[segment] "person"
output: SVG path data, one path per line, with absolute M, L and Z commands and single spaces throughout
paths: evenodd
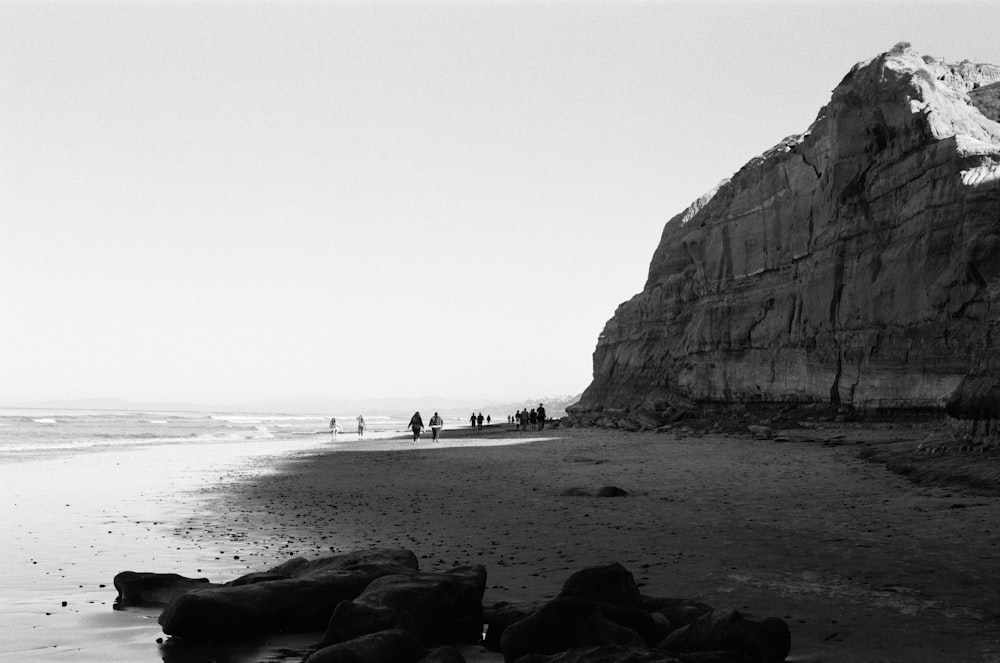
M 337 425 L 336 418 L 332 417 L 330 421 L 330 428 L 332 436 L 332 441 L 337 443 L 338 437 L 338 432 L 340 431 L 340 427 Z
M 429 421 L 430 426 L 432 431 L 432 440 L 437 441 L 439 436 L 439 432 L 443 426 L 443 420 L 436 411 Z
M 520 428 L 522 431 L 526 431 L 528 427 L 529 419 L 529 413 L 527 409 L 522 409 L 520 415 Z
M 491 415 L 487 415 L 486 420 L 487 425 L 491 425 Z
M 537 415 L 536 410 L 532 408 L 529 413 L 529 423 L 533 430 L 537 429 Z
M 521 410 L 517 410 L 513 418 L 514 420 L 515 426 L 515 430 L 520 430 L 521 416 Z
M 476 427 L 476 415 L 474 411 L 470 417 L 470 425 L 474 430 Z
M 357 430 L 359 439 L 363 437 L 366 427 L 365 421 L 363 415 L 359 414 L 357 418 L 357 423 L 358 425 Z
M 415 443 L 418 439 L 424 427 L 420 413 L 417 411 L 411 418 L 409 425 L 413 433 L 413 442 Z
M 478 430 L 482 430 L 484 419 L 484 417 L 481 411 L 476 419 L 478 426 Z
M 540 403 L 537 409 L 538 430 L 544 429 L 545 420 L 546 414 L 543 404 Z

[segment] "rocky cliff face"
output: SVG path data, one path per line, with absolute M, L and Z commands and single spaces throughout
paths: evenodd
M 579 414 L 600 409 L 660 410 L 681 400 L 701 402 L 826 402 L 863 407 L 943 407 L 950 396 L 953 413 L 973 407 L 997 409 L 1000 397 L 1000 362 L 991 358 L 1000 337 L 1000 125 L 995 121 L 1000 67 L 967 63 L 947 64 L 901 46 L 852 68 L 806 133 L 785 139 L 667 223 L 654 253 L 644 290 L 620 306 L 600 336 L 594 356 L 594 380 L 573 410 Z

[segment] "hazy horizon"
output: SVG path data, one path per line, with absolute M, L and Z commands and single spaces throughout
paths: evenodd
M 0 0 L 0 303 L 0 403 L 112 398 L 135 402 L 247 403 L 318 393 L 333 399 L 420 398 L 427 393 L 464 401 L 512 402 L 531 394 L 579 394 L 591 382 L 591 352 L 616 307 L 640 291 L 665 221 L 782 138 L 806 130 L 850 67 L 907 40 L 921 53 L 944 59 L 1000 63 L 1000 14 L 991 2 L 424 2 L 58 1 Z

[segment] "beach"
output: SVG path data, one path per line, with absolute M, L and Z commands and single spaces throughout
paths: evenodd
M 872 429 L 831 424 L 824 428 L 781 431 L 776 440 L 720 433 L 640 433 L 562 428 L 523 432 L 498 424 L 479 432 L 451 425 L 437 446 L 425 435 L 415 446 L 405 437 L 331 443 L 323 436 L 278 449 L 263 442 L 197 447 L 158 446 L 35 463 L 3 466 L 3 497 L 8 505 L 5 598 L 0 659 L 98 661 L 297 660 L 318 634 L 270 639 L 211 653 L 158 643 L 157 607 L 113 611 L 113 574 L 124 570 L 170 572 L 222 582 L 300 555 L 308 557 L 373 547 L 412 549 L 424 570 L 443 570 L 457 564 L 482 563 L 489 573 L 484 603 L 551 598 L 573 570 L 616 561 L 630 570 L 648 595 L 692 598 L 757 617 L 781 616 L 792 629 L 791 661 L 1000 661 L 1000 593 L 995 584 L 1000 499 L 954 487 L 917 485 L 857 455 L 867 444 L 936 434 L 918 426 Z M 502 660 L 476 646 L 462 649 L 469 661 Z M 602 486 L 617 486 L 629 494 L 614 499 L 591 496 Z

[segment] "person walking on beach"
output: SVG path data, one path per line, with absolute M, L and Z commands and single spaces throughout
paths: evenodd
M 470 417 L 470 425 L 474 430 L 476 427 L 476 416 L 474 411 Z
M 481 411 L 476 419 L 478 426 L 478 430 L 482 430 L 483 427 L 484 417 Z
M 337 443 L 338 437 L 338 432 L 341 430 L 336 421 L 336 417 L 330 419 L 330 429 L 332 436 L 332 441 Z
M 513 421 L 515 425 L 515 431 L 520 430 L 521 416 L 521 410 L 517 410 L 513 417 Z
M 411 418 L 409 425 L 413 433 L 413 442 L 416 443 L 424 427 L 420 413 L 417 411 Z
M 432 431 L 432 440 L 437 441 L 439 436 L 439 432 L 443 426 L 443 420 L 436 411 L 429 421 L 430 426 Z
M 520 428 L 522 431 L 526 431 L 528 427 L 529 419 L 529 413 L 527 409 L 522 409 L 520 415 Z
M 357 431 L 359 440 L 363 437 L 366 427 L 365 421 L 363 415 L 358 415 L 357 420 L 358 426 Z
M 545 420 L 546 414 L 543 404 L 540 403 L 537 409 L 538 431 L 544 429 Z
M 529 423 L 533 430 L 537 429 L 537 414 L 535 409 L 531 409 L 529 413 Z

